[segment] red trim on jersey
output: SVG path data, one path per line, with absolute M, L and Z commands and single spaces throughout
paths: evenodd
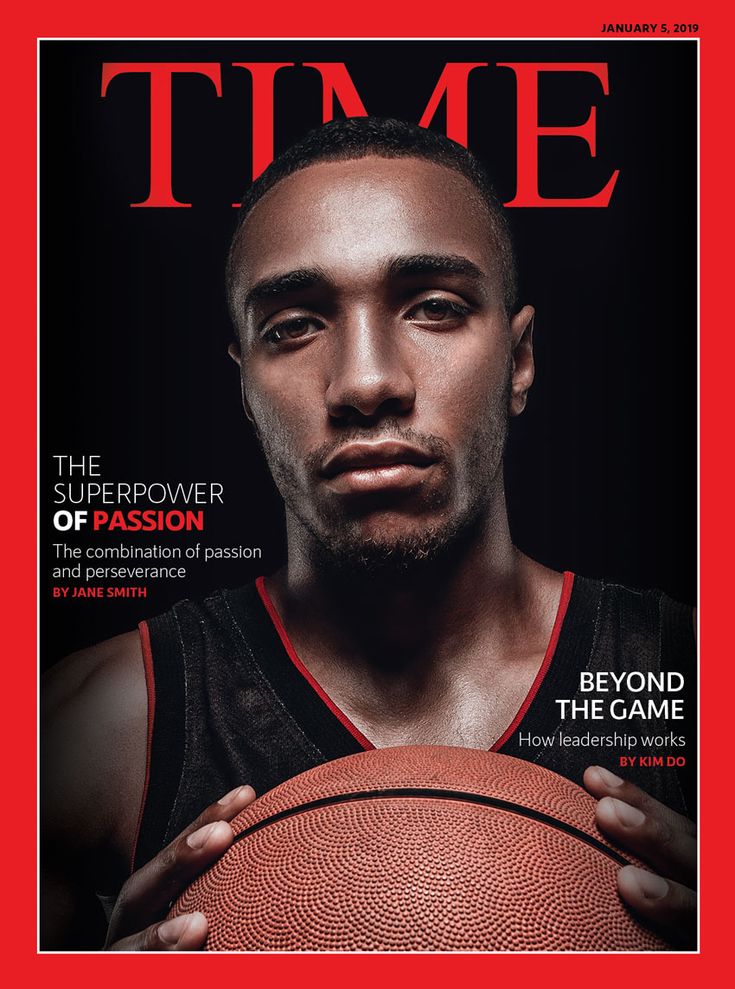
M 263 603 L 274 625 L 284 647 L 289 657 L 298 670 L 316 692 L 330 710 L 366 751 L 376 748 L 359 730 L 346 715 L 332 700 L 299 658 L 290 640 L 278 613 L 265 587 L 265 577 L 261 576 L 256 579 L 256 587 Z
M 130 866 L 131 874 L 134 870 L 137 847 L 149 788 L 153 732 L 155 709 L 155 685 L 153 669 L 153 662 L 149 631 L 146 621 L 141 621 L 138 626 L 144 667 L 147 695 L 147 727 L 145 779 L 133 846 Z
M 562 590 L 551 635 L 542 664 L 523 702 L 511 723 L 503 734 L 498 738 L 489 751 L 496 753 L 512 735 L 518 727 L 536 695 L 550 667 L 556 648 L 573 588 L 574 574 L 568 571 L 563 574 Z

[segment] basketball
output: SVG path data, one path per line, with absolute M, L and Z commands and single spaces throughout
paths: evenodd
M 375 750 L 328 762 L 292 778 L 259 798 L 231 822 L 236 838 L 224 856 L 190 886 L 175 903 L 169 916 L 200 909 L 209 921 L 208 951 L 633 951 L 666 949 L 667 945 L 633 918 L 616 894 L 616 873 L 623 864 L 641 864 L 609 843 L 594 825 L 595 800 L 576 784 L 544 768 L 508 756 L 454 747 L 400 747 Z

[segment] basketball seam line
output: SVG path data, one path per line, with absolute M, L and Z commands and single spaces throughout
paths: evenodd
M 552 816 L 528 807 L 498 798 L 468 792 L 427 788 L 416 788 L 406 787 L 344 793 L 318 799 L 283 810 L 272 815 L 236 834 L 233 844 L 270 825 L 284 819 L 322 807 L 343 803 L 364 800 L 390 798 L 423 797 L 445 799 L 471 803 L 505 811 L 543 823 L 572 836 L 596 849 L 622 866 L 631 864 L 627 859 L 595 837 L 571 825 Z

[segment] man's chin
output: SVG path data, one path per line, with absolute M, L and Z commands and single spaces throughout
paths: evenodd
M 358 526 L 336 527 L 326 533 L 319 533 L 314 549 L 321 565 L 348 573 L 352 576 L 377 576 L 404 575 L 421 572 L 446 561 L 458 548 L 471 525 L 454 520 L 412 528 L 393 526 L 381 528 L 377 526 Z

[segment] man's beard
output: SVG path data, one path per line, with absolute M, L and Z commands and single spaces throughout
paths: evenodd
M 372 578 L 384 578 L 424 574 L 437 567 L 444 569 L 463 546 L 474 539 L 480 512 L 458 518 L 452 518 L 407 534 L 385 539 L 378 535 L 364 535 L 359 532 L 358 524 L 343 527 L 341 531 L 330 529 L 326 534 L 318 532 L 305 520 L 300 520 L 314 538 L 309 544 L 309 553 L 314 564 L 321 570 L 331 572 L 337 576 Z
M 288 456 L 288 444 L 260 436 L 266 458 L 289 515 L 311 537 L 306 541 L 309 558 L 321 570 L 345 577 L 384 577 L 424 573 L 438 566 L 443 568 L 469 544 L 476 539 L 492 499 L 502 484 L 502 464 L 508 425 L 507 415 L 510 380 L 508 375 L 507 386 L 496 408 L 492 408 L 473 436 L 465 469 L 470 491 L 464 505 L 451 510 L 450 446 L 441 438 L 402 426 L 400 418 L 386 417 L 378 427 L 345 427 L 338 440 L 325 444 L 308 456 L 305 466 L 310 477 L 334 450 L 352 441 L 395 439 L 420 448 L 437 459 L 436 469 L 443 471 L 445 481 L 421 506 L 441 516 L 437 521 L 421 525 L 418 518 L 416 529 L 397 535 L 389 532 L 365 533 L 363 517 L 347 514 L 336 501 L 320 506 L 319 513 L 304 511 L 305 498 L 294 467 L 294 459 Z

